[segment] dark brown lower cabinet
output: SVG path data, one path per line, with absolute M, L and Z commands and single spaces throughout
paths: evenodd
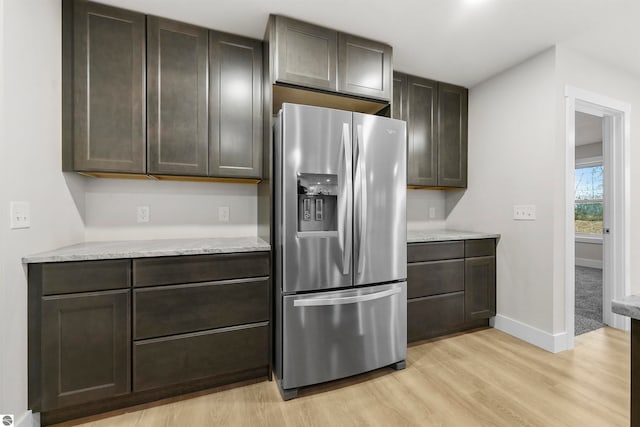
M 496 286 L 495 263 L 495 239 L 478 239 L 474 240 L 418 243 L 408 245 L 408 274 L 407 341 L 412 342 L 488 325 L 488 319 L 496 314 L 495 294 Z
M 471 320 L 488 318 L 495 315 L 496 311 L 496 286 L 495 263 L 495 257 L 491 256 L 487 257 L 469 258 L 465 259 L 465 319 L 469 321 Z
M 271 346 L 269 252 L 246 253 L 29 264 L 29 409 L 41 413 L 41 424 L 47 425 L 245 380 L 269 378 Z
M 83 403 L 102 398 L 115 396 L 130 392 L 130 290 L 116 290 L 87 293 L 52 296 L 44 297 L 42 303 L 42 351 L 44 355 L 42 367 L 42 410 L 46 411 L 64 406 Z

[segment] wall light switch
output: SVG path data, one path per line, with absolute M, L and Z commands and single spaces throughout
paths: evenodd
M 14 201 L 10 203 L 10 228 L 13 229 L 30 228 L 30 205 L 28 202 L 20 201 Z
M 435 207 L 430 207 L 429 210 L 429 217 L 430 219 L 434 219 L 436 216 L 436 211 Z
M 536 220 L 536 205 L 513 205 L 513 219 L 518 220 L 531 221 Z
M 218 210 L 218 218 L 220 222 L 229 222 L 230 213 L 229 211 L 229 207 L 223 206 L 225 207 L 219 207 Z
M 138 206 L 137 209 L 137 222 L 140 223 L 148 223 L 150 218 L 150 210 L 148 206 Z

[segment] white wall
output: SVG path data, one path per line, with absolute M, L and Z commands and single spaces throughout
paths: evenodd
M 0 314 L 3 348 L 0 369 L 0 413 L 14 413 L 18 421 L 27 415 L 27 293 L 26 270 L 21 263 L 21 256 L 82 240 L 84 235 L 81 215 L 74 201 L 74 193 L 82 190 L 81 178 L 77 176 L 65 176 L 61 171 L 61 54 L 60 2 L 48 0 L 8 0 L 3 2 L 2 26 L 2 97 L 2 125 L 0 166 L 2 187 L 0 203 L 0 239 L 2 243 L 0 258 L 0 281 L 3 293 Z M 31 229 L 8 230 L 8 210 L 10 200 L 29 201 L 31 206 Z
M 214 237 L 237 236 L 257 236 L 257 186 L 253 184 L 238 184 L 199 182 L 179 182 L 144 180 L 130 180 L 86 178 L 85 207 L 85 237 L 87 241 L 100 240 L 120 240 L 166 238 Z M 148 223 L 137 223 L 136 212 L 138 206 L 148 206 L 150 211 L 150 219 Z M 218 207 L 229 206 L 229 222 L 219 222 Z
M 631 230 L 627 230 L 627 235 L 631 243 L 630 251 L 631 267 L 631 293 L 640 293 L 640 283 L 636 280 L 640 275 L 640 265 L 632 261 L 640 257 L 640 228 L 634 220 L 640 210 L 640 188 L 637 184 L 640 180 L 640 134 L 640 93 L 639 76 L 630 74 L 624 71 L 598 61 L 593 60 L 579 52 L 561 45 L 557 49 L 558 78 L 557 85 L 557 105 L 564 105 L 564 86 L 569 85 L 631 104 L 631 115 L 630 119 L 631 131 L 630 151 L 629 155 L 630 163 L 630 201 Z M 558 138 L 564 141 L 564 121 L 560 121 L 558 128 Z
M 555 82 L 554 78 L 555 52 L 550 49 L 470 89 L 469 95 L 468 188 L 464 193 L 447 193 L 447 227 L 501 233 L 497 254 L 497 314 L 549 334 L 555 331 L 553 307 L 554 265 L 554 188 L 562 182 L 562 171 L 558 169 L 556 142 Z M 536 204 L 537 221 L 516 221 L 512 219 L 513 205 Z
M 446 191 L 439 190 L 407 189 L 407 230 L 425 230 L 442 229 L 446 228 L 445 219 L 445 203 Z M 435 210 L 433 219 L 429 216 L 429 211 L 432 207 Z

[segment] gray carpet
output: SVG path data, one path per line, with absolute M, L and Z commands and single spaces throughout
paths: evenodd
M 602 290 L 602 270 L 593 268 L 576 266 L 575 273 L 575 336 L 603 327 Z

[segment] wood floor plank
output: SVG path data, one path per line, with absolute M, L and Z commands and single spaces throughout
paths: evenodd
M 408 347 L 407 368 L 401 371 L 383 369 L 346 379 L 302 389 L 298 398 L 285 402 L 281 399 L 275 382 L 263 382 L 201 393 L 191 398 L 168 402 L 161 405 L 148 405 L 140 409 L 65 423 L 58 426 L 110 427 L 185 426 L 275 426 L 279 427 L 354 426 L 546 426 L 628 426 L 630 401 L 630 334 L 609 328 L 604 328 L 576 337 L 574 350 L 554 354 L 547 352 L 494 329 L 486 329 L 425 342 Z

